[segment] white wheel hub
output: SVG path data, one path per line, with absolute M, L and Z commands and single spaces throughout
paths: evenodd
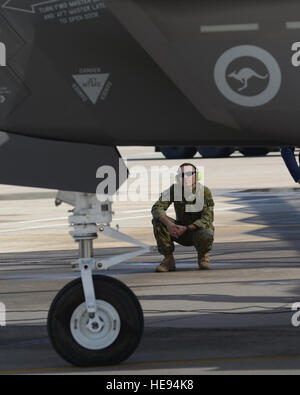
M 76 308 L 71 317 L 70 327 L 72 335 L 76 342 L 86 349 L 93 350 L 100 350 L 108 347 L 116 340 L 119 335 L 121 327 L 121 322 L 120 317 L 116 309 L 110 304 L 101 300 L 96 300 L 97 310 L 95 314 L 95 320 L 91 320 L 87 310 L 86 303 L 83 303 Z

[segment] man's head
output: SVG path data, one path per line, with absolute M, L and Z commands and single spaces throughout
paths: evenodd
M 185 187 L 189 189 L 191 189 L 196 185 L 197 177 L 197 169 L 193 164 L 189 163 L 183 163 L 179 168 L 177 174 L 177 180 Z

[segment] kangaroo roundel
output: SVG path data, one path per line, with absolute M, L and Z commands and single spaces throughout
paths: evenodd
M 272 55 L 263 49 L 255 46 L 246 45 L 235 47 L 226 51 L 217 61 L 214 72 L 215 83 L 220 91 L 227 99 L 236 104 L 247 107 L 256 107 L 261 106 L 271 101 L 277 94 L 281 86 L 282 77 L 280 68 L 278 63 Z

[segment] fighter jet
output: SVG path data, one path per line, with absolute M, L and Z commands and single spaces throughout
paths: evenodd
M 80 366 L 103 365 L 121 362 L 134 352 L 141 338 L 143 330 L 143 314 L 137 298 L 125 285 L 109 277 L 91 275 L 94 269 L 100 270 L 116 262 L 96 262 L 92 253 L 92 243 L 99 229 L 112 234 L 112 229 L 103 225 L 111 219 L 111 205 L 109 201 L 96 201 L 94 197 L 97 184 L 96 169 L 103 164 L 113 166 L 122 183 L 128 175 L 115 147 L 123 145 L 198 145 L 261 146 L 300 145 L 298 91 L 300 80 L 298 39 L 300 26 L 298 1 L 239 1 L 157 0 L 0 0 L 0 36 L 2 56 L 0 71 L 0 142 L 0 183 L 58 189 L 66 192 L 58 194 L 57 202 L 64 201 L 75 207 L 70 223 L 76 227 L 73 236 L 80 246 L 80 258 L 76 264 L 82 277 L 65 287 L 56 297 L 49 312 L 48 327 L 53 346 L 67 361 Z

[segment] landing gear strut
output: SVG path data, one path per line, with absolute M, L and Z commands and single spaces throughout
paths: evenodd
M 80 258 L 72 264 L 73 269 L 81 271 L 81 279 L 76 279 L 62 289 L 52 303 L 48 317 L 48 333 L 54 348 L 65 360 L 77 366 L 99 366 L 117 364 L 128 358 L 136 349 L 142 337 L 144 325 L 143 313 L 139 301 L 132 291 L 123 283 L 111 277 L 100 275 L 93 275 L 93 270 L 102 270 L 128 259 L 152 250 L 153 248 L 113 229 L 108 225 L 112 218 L 111 201 L 99 202 L 94 194 L 59 192 L 56 203 L 65 202 L 74 206 L 73 214 L 69 219 L 70 224 L 76 229 L 70 233 L 79 245 L 79 252 Z M 105 234 L 141 247 L 138 251 L 133 252 L 102 260 L 95 260 L 93 250 L 93 242 L 98 236 L 99 229 Z

